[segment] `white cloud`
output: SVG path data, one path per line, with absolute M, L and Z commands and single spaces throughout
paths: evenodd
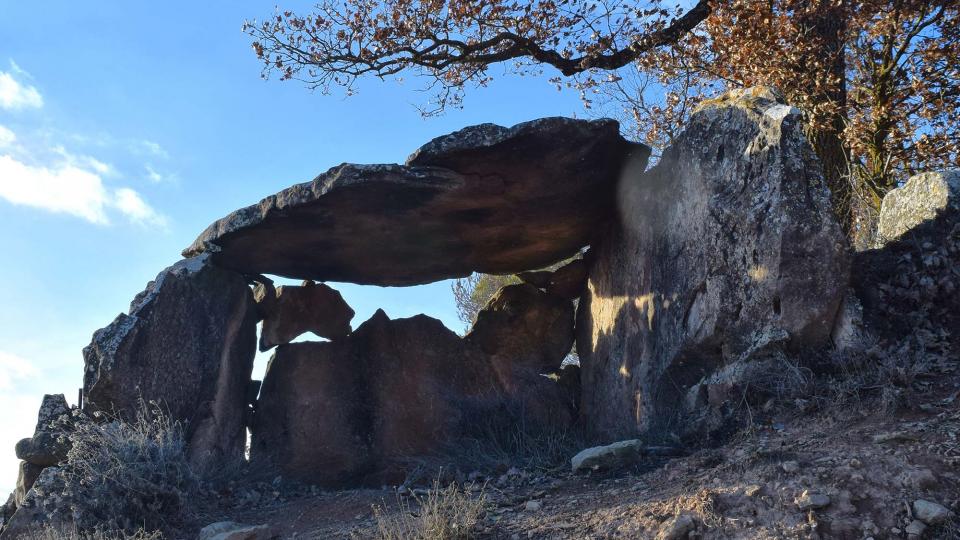
M 13 145 L 16 140 L 16 136 L 14 132 L 2 125 L 0 125 L 0 148 L 5 148 Z
M 39 374 L 39 370 L 29 361 L 11 353 L 0 351 L 0 390 L 7 391 L 13 391 L 15 382 L 26 378 L 35 376 Z
M 165 159 L 169 158 L 168 152 L 158 143 L 148 140 L 141 140 L 135 145 L 140 150 L 152 155 Z
M 164 176 L 159 173 L 150 165 L 146 165 L 145 168 L 147 173 L 147 177 L 151 182 L 156 183 L 160 183 L 164 180 Z M 2 141 L 2 131 L 0 131 L 0 141 Z
M 166 218 L 159 214 L 143 200 L 139 193 L 132 189 L 128 188 L 120 188 L 115 191 L 114 205 L 134 223 L 145 225 L 151 225 L 161 227 L 166 227 Z
M 149 205 L 137 191 L 124 187 L 109 189 L 105 185 L 101 176 L 113 170 L 109 166 L 87 156 L 74 156 L 62 151 L 58 151 L 63 157 L 62 161 L 54 165 L 44 166 L 27 164 L 9 155 L 0 155 L 0 198 L 14 204 L 75 216 L 95 224 L 109 225 L 108 209 L 118 211 L 134 224 L 166 227 L 166 219 Z
M 31 166 L 6 155 L 0 157 L 0 197 L 14 204 L 38 208 L 57 213 L 66 213 L 99 224 L 107 224 L 109 221 L 105 212 L 108 199 L 108 194 L 99 175 L 70 164 L 63 164 L 52 167 Z
M 11 73 L 0 71 L 0 109 L 17 110 L 27 108 L 41 108 L 43 105 L 43 98 L 36 88 L 28 84 L 22 84 L 16 80 Z

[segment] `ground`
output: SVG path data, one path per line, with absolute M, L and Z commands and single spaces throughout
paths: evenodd
M 803 399 L 761 420 L 756 419 L 721 447 L 693 451 L 684 456 L 645 462 L 626 470 L 573 474 L 566 468 L 531 470 L 503 466 L 498 472 L 474 472 L 474 484 L 465 488 L 473 499 L 484 497 L 486 505 L 475 531 L 475 538 L 545 538 L 549 539 L 668 538 L 734 539 L 739 538 L 920 538 L 907 533 L 916 530 L 912 506 L 916 499 L 932 501 L 956 512 L 942 525 L 926 528 L 921 538 L 960 538 L 960 438 L 960 377 L 953 363 L 945 363 L 911 381 L 897 407 L 878 397 L 885 392 L 864 392 L 864 398 L 816 406 Z M 219 517 L 252 524 L 271 523 L 283 538 L 377 538 L 377 520 L 373 508 L 380 505 L 388 518 L 401 510 L 397 501 L 406 500 L 409 512 L 417 514 L 416 502 L 393 488 L 328 492 L 306 489 L 292 492 L 266 484 L 222 495 L 237 509 Z M 821 508 L 800 510 L 806 500 Z

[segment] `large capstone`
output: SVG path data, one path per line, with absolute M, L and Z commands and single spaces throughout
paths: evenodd
M 582 367 L 582 414 L 597 437 L 610 440 L 682 430 L 691 412 L 685 409 L 687 390 L 728 364 L 753 360 L 775 350 L 818 346 L 826 344 L 847 283 L 848 256 L 843 234 L 830 212 L 829 195 L 816 157 L 803 135 L 801 113 L 767 90 L 750 88 L 708 102 L 693 114 L 687 127 L 652 170 L 627 174 L 619 190 L 619 218 L 592 251 L 588 288 L 578 307 L 577 345 Z
M 134 417 L 143 402 L 157 401 L 175 419 L 185 424 L 191 460 L 200 467 L 219 465 L 244 458 L 247 393 L 255 351 L 257 314 L 251 290 L 241 275 L 212 266 L 207 255 L 182 261 L 164 270 L 133 301 L 128 314 L 121 314 L 108 326 L 96 332 L 90 345 L 84 349 L 85 366 L 84 385 L 85 409 L 118 414 L 125 419 Z
M 616 185 L 625 163 L 632 160 L 645 165 L 650 149 L 623 140 L 615 120 L 588 121 L 548 117 L 509 128 L 488 124 L 470 127 L 431 141 L 413 154 L 406 165 L 340 165 L 306 183 L 296 185 L 231 214 L 212 224 L 183 254 L 190 257 L 209 251 L 218 265 L 247 274 L 271 274 L 294 278 L 382 285 L 413 285 L 469 275 L 473 271 L 502 275 L 542 267 L 571 256 L 590 242 L 597 229 L 615 212 Z

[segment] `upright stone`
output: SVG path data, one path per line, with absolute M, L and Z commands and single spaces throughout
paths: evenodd
M 173 418 L 185 423 L 191 460 L 200 467 L 213 466 L 242 459 L 245 445 L 246 395 L 256 347 L 256 307 L 250 289 L 241 275 L 212 266 L 207 255 L 181 261 L 163 271 L 133 301 L 128 314 L 121 314 L 108 326 L 96 332 L 90 345 L 84 349 L 85 366 L 84 385 L 85 406 L 88 410 L 115 411 L 123 417 L 135 416 L 141 400 L 161 402 Z
M 946 211 L 960 211 L 960 170 L 921 173 L 910 178 L 902 187 L 892 190 L 884 197 L 880 211 L 877 235 L 877 240 L 880 245 L 899 238 L 907 232 L 925 221 L 932 220 Z
M 570 351 L 574 341 L 574 310 L 572 302 L 563 298 L 543 292 L 530 283 L 503 286 L 478 314 L 476 322 L 465 339 L 488 355 L 501 382 L 508 392 L 522 391 L 520 380 L 524 371 L 536 374 L 553 372 L 559 370 L 561 363 Z
M 309 330 L 318 336 L 329 339 L 344 338 L 351 330 L 350 322 L 354 315 L 354 311 L 345 301 L 339 292 L 325 284 L 306 281 L 300 286 L 282 286 L 274 288 L 272 284 L 260 283 L 254 291 L 260 313 L 264 317 L 259 346 L 261 351 L 265 351 L 277 345 L 286 344 Z
M 582 366 L 582 413 L 597 436 L 607 439 L 621 439 L 668 429 L 682 431 L 690 411 L 684 409 L 684 395 L 694 385 L 725 365 L 755 359 L 771 348 L 820 346 L 826 344 L 847 283 L 848 258 L 843 234 L 831 214 L 828 192 L 812 149 L 803 136 L 801 113 L 767 89 L 746 89 L 706 102 L 691 118 L 686 129 L 650 171 L 628 173 L 620 187 L 619 219 L 594 247 L 587 291 L 579 302 L 577 346 Z

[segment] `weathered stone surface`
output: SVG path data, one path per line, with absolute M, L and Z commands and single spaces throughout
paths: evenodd
M 181 261 L 162 272 L 133 301 L 128 314 L 121 314 L 107 327 L 96 332 L 90 345 L 84 349 L 85 366 L 84 385 L 85 409 L 114 412 L 128 418 L 136 413 L 141 399 L 161 402 L 173 418 L 185 422 L 191 460 L 200 467 L 219 465 L 243 458 L 245 438 L 246 395 L 256 346 L 256 307 L 250 290 L 242 276 L 210 265 L 207 255 Z
M 350 322 L 354 315 L 354 311 L 345 301 L 339 292 L 325 284 L 317 284 L 311 281 L 306 281 L 300 286 L 282 286 L 274 288 L 271 284 L 259 283 L 254 293 L 263 321 L 259 346 L 261 351 L 265 351 L 277 345 L 286 344 L 302 334 L 309 331 L 323 338 L 334 339 L 346 336 L 351 330 Z
M 583 450 L 574 456 L 571 460 L 572 472 L 577 472 L 602 469 L 610 469 L 632 464 L 639 460 L 644 451 L 644 445 L 640 440 L 632 439 L 618 442 L 603 446 L 594 447 Z
M 28 493 L 43 470 L 44 466 L 35 465 L 23 460 L 20 464 L 17 482 L 14 493 L 14 503 L 16 507 L 22 505 Z
M 218 265 L 249 274 L 272 274 L 295 278 L 383 285 L 412 285 L 468 275 L 473 271 L 504 274 L 542 267 L 572 255 L 591 240 L 598 225 L 608 220 L 615 208 L 615 185 L 628 158 L 645 164 L 650 149 L 623 140 L 616 122 L 547 118 L 507 128 L 487 124 L 471 127 L 431 141 L 411 156 L 407 165 L 339 165 L 310 182 L 296 185 L 213 223 L 184 253 L 187 257 L 210 251 Z
M 948 209 L 960 210 L 960 170 L 922 173 L 910 178 L 902 187 L 892 190 L 884 197 L 879 216 L 877 235 L 879 245 L 899 238 L 905 233 L 925 221 L 934 219 L 942 212 Z
M 20 440 L 15 447 L 15 452 L 18 458 L 26 462 L 43 467 L 55 465 L 65 459 L 70 447 L 69 441 L 66 437 L 69 423 L 70 410 L 65 398 L 62 394 L 44 396 L 38 414 L 38 419 L 33 437 Z
M 651 171 L 627 173 L 620 186 L 620 219 L 593 249 L 588 287 L 579 304 L 577 349 L 581 360 L 583 388 L 581 410 L 597 437 L 624 438 L 668 428 L 681 431 L 688 414 L 682 407 L 687 390 L 726 364 L 763 356 L 769 349 L 818 346 L 827 343 L 847 281 L 847 252 L 842 232 L 831 216 L 828 193 L 815 156 L 803 136 L 800 113 L 764 89 L 749 89 L 709 102 L 693 115 L 686 129 Z
M 524 283 L 530 284 L 540 289 L 546 289 L 549 285 L 554 272 L 547 270 L 539 270 L 537 271 L 528 271 L 517 274 L 517 278 Z
M 37 528 L 46 526 L 55 527 L 62 527 L 68 525 L 69 521 L 66 515 L 70 512 L 69 508 L 61 507 L 63 501 L 61 495 L 64 487 L 59 467 L 48 467 L 43 470 L 0 533 L 0 540 L 14 540 L 26 538 L 30 538 Z
M 530 283 L 506 286 L 498 291 L 478 314 L 476 322 L 466 337 L 467 341 L 490 357 L 495 370 L 503 385 L 509 392 L 517 391 L 520 386 L 516 379 L 517 370 L 528 371 L 536 374 L 556 371 L 571 349 L 574 339 L 574 308 L 570 301 L 539 290 Z
M 470 352 L 462 340 L 439 321 L 423 315 L 405 319 L 391 320 L 381 310 L 345 339 L 321 343 L 296 343 L 278 347 L 267 369 L 253 424 L 251 458 L 256 467 L 277 469 L 290 478 L 331 486 L 364 483 L 391 476 L 404 469 L 403 458 L 432 453 L 457 436 L 468 417 L 469 405 L 474 400 L 482 402 L 497 391 L 496 382 L 483 357 Z

